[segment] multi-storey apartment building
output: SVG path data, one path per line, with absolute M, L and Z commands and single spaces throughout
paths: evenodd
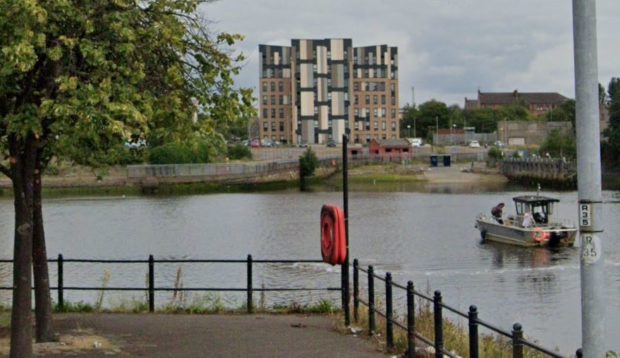
M 384 45 L 353 48 L 351 39 L 293 39 L 290 46 L 259 45 L 260 59 L 260 139 L 268 139 L 285 143 L 326 143 L 330 140 L 340 143 L 345 132 L 350 129 L 350 142 L 368 143 L 373 139 L 393 139 L 399 137 L 398 64 L 397 48 Z

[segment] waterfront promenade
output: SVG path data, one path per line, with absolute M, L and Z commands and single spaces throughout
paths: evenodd
M 51 357 L 80 356 L 85 357 L 221 357 L 378 357 L 385 356 L 374 342 L 368 339 L 338 332 L 334 317 L 323 315 L 300 315 L 296 314 L 278 315 L 263 314 L 249 315 L 235 314 L 205 315 L 158 314 L 55 314 L 55 325 L 61 336 L 61 341 L 71 342 L 36 345 L 38 356 Z

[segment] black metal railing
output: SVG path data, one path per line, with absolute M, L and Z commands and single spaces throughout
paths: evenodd
M 444 310 L 455 314 L 460 317 L 468 320 L 469 352 L 469 357 L 479 357 L 479 340 L 478 327 L 482 326 L 512 341 L 513 358 L 524 358 L 524 347 L 528 347 L 546 355 L 550 357 L 564 357 L 558 353 L 551 351 L 525 339 L 522 327 L 518 322 L 514 324 L 511 332 L 508 332 L 479 319 L 477 307 L 472 305 L 467 313 L 462 312 L 444 303 L 441 292 L 435 291 L 432 298 L 415 290 L 413 282 L 409 280 L 406 286 L 393 282 L 391 273 L 387 272 L 384 277 L 375 274 L 372 264 L 366 269 L 360 268 L 358 259 L 353 260 L 353 316 L 355 321 L 359 320 L 359 309 L 360 303 L 368 308 L 368 332 L 371 336 L 377 331 L 375 315 L 379 315 L 385 319 L 385 329 L 386 345 L 389 351 L 394 348 L 394 326 L 407 332 L 407 357 L 415 357 L 416 339 L 434 348 L 436 357 L 457 357 L 444 346 Z M 433 340 L 425 337 L 415 330 L 415 297 L 432 305 L 433 309 L 434 335 Z M 405 324 L 394 318 L 393 305 L 394 307 L 393 288 L 405 290 L 407 315 Z M 377 308 L 375 300 L 375 279 L 385 283 L 385 312 Z M 360 297 L 360 285 L 359 272 L 367 274 L 367 290 L 368 300 L 366 301 Z
M 57 259 L 48 259 L 48 262 L 57 263 L 57 286 L 49 288 L 57 291 L 57 302 L 60 309 L 65 306 L 64 291 L 70 290 L 75 291 L 143 291 L 147 293 L 150 313 L 155 311 L 155 292 L 170 291 L 183 292 L 187 291 L 204 292 L 247 292 L 247 312 L 252 314 L 254 309 L 253 300 L 253 292 L 291 291 L 341 291 L 342 287 L 324 287 L 320 288 L 296 287 L 268 287 L 254 288 L 253 283 L 253 268 L 255 264 L 267 264 L 323 263 L 323 260 L 304 260 L 300 259 L 290 260 L 283 260 L 253 259 L 252 255 L 248 255 L 246 259 L 230 260 L 213 259 L 209 260 L 195 259 L 155 259 L 152 254 L 145 260 L 109 260 L 87 259 L 65 259 L 61 253 Z M 192 287 L 188 288 L 178 287 L 156 287 L 155 282 L 156 264 L 163 263 L 212 263 L 245 264 L 247 268 L 246 287 Z M 64 280 L 64 266 L 68 263 L 89 263 L 112 264 L 148 264 L 148 282 L 146 287 L 108 287 L 66 286 Z M 0 260 L 0 263 L 12 263 L 14 260 Z M 13 287 L 0 287 L 0 290 L 13 290 Z

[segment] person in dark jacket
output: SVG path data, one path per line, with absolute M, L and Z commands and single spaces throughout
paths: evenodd
M 503 213 L 503 209 L 505 205 L 504 203 L 500 203 L 491 209 L 491 213 L 494 218 L 498 223 L 503 224 L 503 220 L 502 217 Z

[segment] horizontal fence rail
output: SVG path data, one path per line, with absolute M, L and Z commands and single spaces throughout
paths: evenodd
M 48 262 L 57 263 L 57 286 L 49 288 L 57 291 L 58 306 L 62 309 L 64 305 L 64 291 L 68 290 L 79 291 L 143 291 L 148 293 L 149 312 L 155 312 L 155 292 L 168 292 L 172 291 L 185 292 L 247 292 L 247 313 L 253 313 L 253 292 L 271 292 L 318 291 L 342 291 L 341 287 L 310 288 L 306 287 L 268 287 L 254 288 L 253 283 L 253 264 L 283 263 L 287 264 L 302 263 L 325 263 L 321 260 L 310 260 L 304 259 L 294 260 L 288 259 L 280 260 L 264 259 L 254 260 L 251 254 L 245 259 L 234 259 L 230 260 L 216 259 L 155 259 L 152 254 L 147 259 L 121 260 L 113 259 L 109 260 L 93 259 L 65 259 L 61 253 L 56 259 L 48 259 Z M 245 264 L 247 269 L 246 282 L 246 287 L 192 287 L 188 288 L 178 287 L 159 287 L 155 285 L 156 264 L 163 264 L 166 263 L 212 263 Z M 148 264 L 148 285 L 141 287 L 91 287 L 66 285 L 64 281 L 64 265 L 73 263 L 127 264 Z M 14 260 L 0 259 L 0 263 L 13 263 Z M 13 287 L 0 287 L 0 290 L 13 290 Z
M 458 310 L 444 303 L 440 291 L 435 291 L 432 298 L 415 290 L 413 282 L 409 281 L 406 286 L 392 282 L 392 274 L 388 272 L 383 276 L 377 275 L 372 264 L 366 269 L 360 267 L 358 259 L 354 259 L 353 264 L 353 316 L 355 321 L 359 321 L 359 305 L 362 304 L 368 308 L 368 334 L 372 335 L 377 331 L 375 315 L 385 318 L 386 344 L 389 350 L 394 348 L 394 326 L 407 332 L 407 348 L 406 357 L 416 357 L 416 339 L 434 348 L 436 357 L 458 357 L 444 346 L 443 311 L 448 311 L 468 320 L 469 357 L 480 357 L 478 327 L 482 326 L 494 332 L 511 340 L 514 358 L 521 358 L 525 356 L 524 350 L 525 346 L 550 357 L 559 358 L 564 356 L 524 339 L 522 326 L 518 323 L 513 324 L 511 333 L 479 319 L 477 307 L 472 305 L 467 313 Z M 432 306 L 434 335 L 432 340 L 416 332 L 415 325 L 415 297 L 427 302 Z M 406 291 L 406 305 L 407 309 L 406 324 L 395 319 L 393 313 L 394 300 L 392 290 L 394 288 Z M 385 311 L 379 310 L 376 306 L 376 295 L 375 284 L 377 280 L 385 283 Z M 367 277 L 367 300 L 361 299 L 359 286 L 360 282 L 359 272 L 365 273 Z

